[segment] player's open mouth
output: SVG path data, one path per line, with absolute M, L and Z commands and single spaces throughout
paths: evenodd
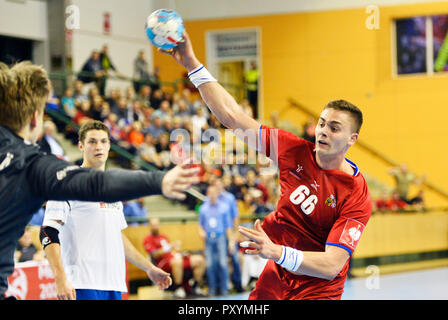
M 326 141 L 318 140 L 318 144 L 322 146 L 328 146 L 328 143 L 324 142 Z

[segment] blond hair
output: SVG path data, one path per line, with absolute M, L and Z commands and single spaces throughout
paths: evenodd
M 5 63 L 0 63 L 0 125 L 7 126 L 15 132 L 20 132 L 30 120 L 36 111 L 43 112 L 48 96 L 50 92 L 48 74 L 41 66 L 37 66 L 28 61 L 24 61 L 14 65 L 10 68 Z

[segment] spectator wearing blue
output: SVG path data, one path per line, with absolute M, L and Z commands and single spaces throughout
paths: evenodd
M 232 228 L 232 224 L 229 212 L 230 209 L 227 203 L 218 199 L 219 195 L 218 189 L 214 185 L 210 185 L 207 189 L 207 193 L 208 201 L 205 201 L 199 208 L 199 229 L 200 235 L 205 243 L 205 253 L 207 269 L 207 274 L 209 291 L 208 292 L 209 296 L 220 294 L 225 295 L 229 293 L 228 284 L 229 274 L 227 258 L 227 250 L 233 251 L 235 248 L 235 244 L 233 240 Z M 226 241 L 229 237 L 230 241 Z
M 140 198 L 135 201 L 129 202 L 124 203 L 123 211 L 124 211 L 125 218 L 138 219 L 146 219 L 148 218 L 147 211 L 144 205 L 144 198 Z M 147 225 L 147 222 L 141 221 L 132 221 L 128 222 L 128 226 Z
M 238 208 L 238 204 L 234 195 L 226 190 L 223 183 L 221 179 L 217 178 L 210 181 L 215 185 L 219 193 L 218 200 L 222 201 L 228 204 L 229 208 L 230 208 L 229 212 L 230 214 L 233 232 L 233 240 L 238 238 L 239 215 Z M 232 267 L 232 272 L 231 279 L 235 290 L 240 293 L 244 291 L 242 287 L 241 272 L 239 253 L 239 245 L 237 241 L 235 241 L 235 249 L 232 251 L 229 250 L 229 255 L 231 259 Z

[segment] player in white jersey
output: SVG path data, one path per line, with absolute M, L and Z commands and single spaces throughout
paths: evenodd
M 161 289 L 167 289 L 172 283 L 170 275 L 154 265 L 136 249 L 122 232 L 127 226 L 123 212 L 123 206 L 121 202 L 110 203 L 77 201 L 49 201 L 46 206 L 45 216 L 41 231 L 41 240 L 50 265 L 55 276 L 57 296 L 59 300 L 114 300 L 121 299 L 121 292 L 127 292 L 125 258 L 146 272 L 149 278 Z M 102 122 L 92 120 L 80 127 L 78 148 L 83 152 L 83 162 L 81 167 L 104 171 L 110 147 L 109 130 Z

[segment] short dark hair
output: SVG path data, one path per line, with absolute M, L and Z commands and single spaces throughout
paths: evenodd
M 328 109 L 329 108 L 333 109 L 347 112 L 351 115 L 355 122 L 355 127 L 354 125 L 355 132 L 359 134 L 361 127 L 363 123 L 363 116 L 362 112 L 358 107 L 351 103 L 345 100 L 340 99 L 342 100 L 337 100 L 331 101 L 326 105 L 324 109 Z
M 109 140 L 110 138 L 110 134 L 109 129 L 103 122 L 96 120 L 89 120 L 82 125 L 78 132 L 78 138 L 80 142 L 84 142 L 85 139 L 88 131 L 93 130 L 101 130 L 106 132 L 108 136 Z

